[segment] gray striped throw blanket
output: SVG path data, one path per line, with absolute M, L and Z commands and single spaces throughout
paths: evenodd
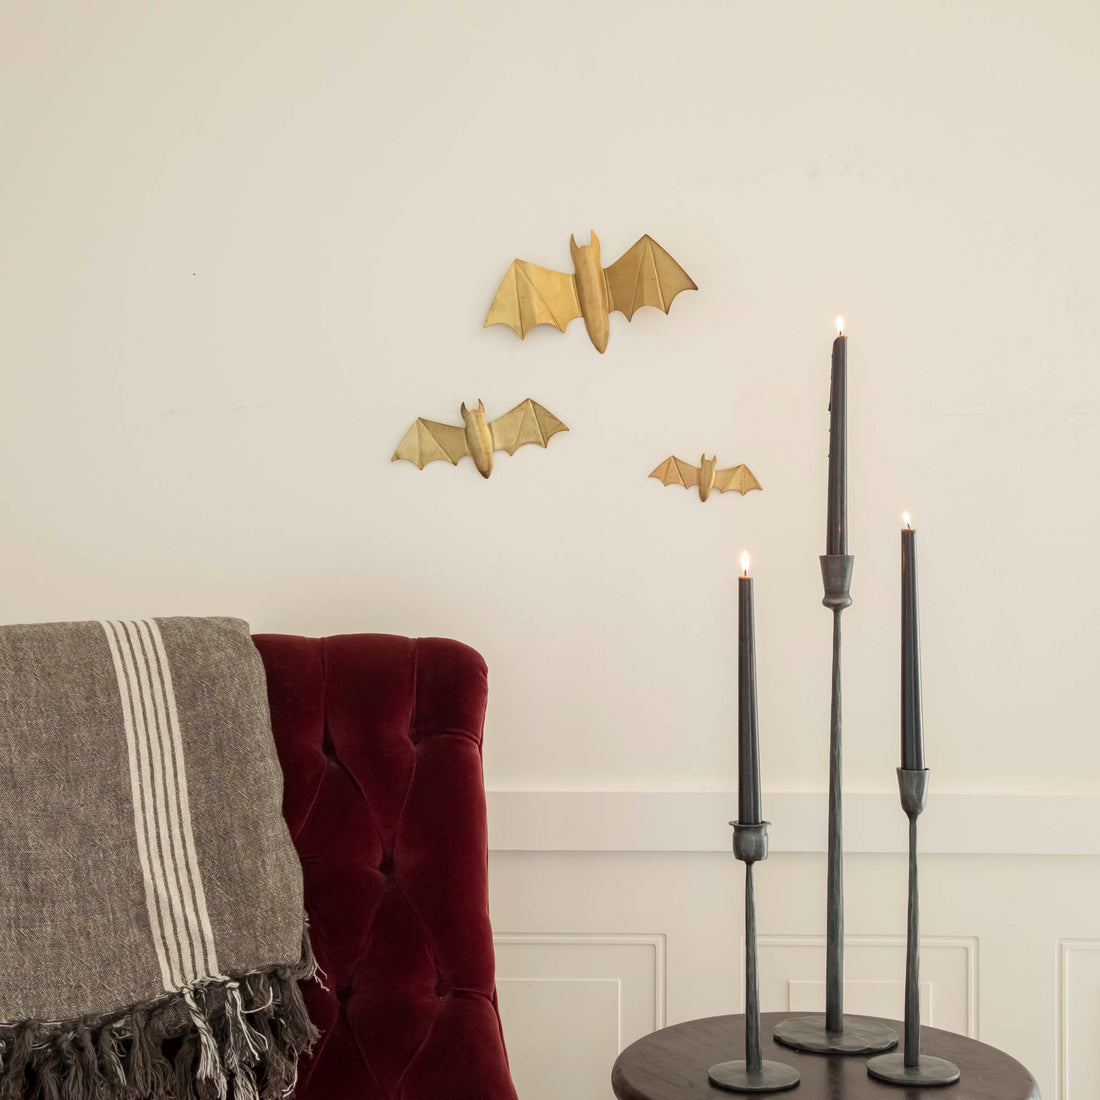
M 315 1038 L 296 980 L 316 974 L 304 925 L 300 866 L 281 814 L 282 779 L 271 734 L 263 666 L 244 621 L 227 618 L 166 618 L 0 627 L 0 1100 L 161 1100 L 273 1100 L 293 1092 L 298 1056 Z

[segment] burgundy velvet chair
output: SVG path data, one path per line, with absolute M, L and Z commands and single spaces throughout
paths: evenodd
M 361 634 L 318 639 L 278 635 L 254 637 L 266 667 L 273 728 L 285 778 L 284 813 L 301 858 L 313 945 L 329 991 L 309 985 L 305 997 L 322 1036 L 311 1058 L 301 1064 L 297 1100 L 515 1100 L 497 1008 L 492 937 L 487 906 L 487 835 L 481 752 L 488 679 L 483 659 L 473 650 L 455 641 Z

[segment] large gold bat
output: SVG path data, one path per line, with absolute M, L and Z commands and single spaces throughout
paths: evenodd
M 701 501 L 706 501 L 712 488 L 722 492 L 735 490 L 743 495 L 752 490 L 761 490 L 761 486 L 747 466 L 743 464 L 720 470 L 716 469 L 717 456 L 708 459 L 702 454 L 699 468 L 671 455 L 648 476 L 661 479 L 664 485 L 677 484 L 685 488 L 697 487 Z
M 420 469 L 433 460 L 446 460 L 456 465 L 462 457 L 469 455 L 484 478 L 488 478 L 492 471 L 494 451 L 503 450 L 512 456 L 517 448 L 525 444 L 537 444 L 545 448 L 552 435 L 569 429 L 561 421 L 539 404 L 529 398 L 491 422 L 486 421 L 483 403 L 479 400 L 477 408 L 469 409 L 463 403 L 460 410 L 464 422 L 463 426 L 450 425 L 419 418 L 413 423 L 397 447 L 390 461 L 402 459 L 414 462 Z
M 656 306 L 667 314 L 675 296 L 683 290 L 694 290 L 698 287 L 673 258 L 648 235 L 641 237 L 626 253 L 606 269 L 601 266 L 599 240 L 593 231 L 588 246 L 578 246 L 571 235 L 570 248 L 575 274 L 562 273 L 516 259 L 504 274 L 483 325 L 506 324 L 522 338 L 537 324 L 555 324 L 562 333 L 571 320 L 582 316 L 592 344 L 603 354 L 609 339 L 609 312 L 619 309 L 629 320 L 640 306 Z

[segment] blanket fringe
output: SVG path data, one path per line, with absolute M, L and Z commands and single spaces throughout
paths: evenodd
M 11 1027 L 0 1026 L 0 1100 L 228 1100 L 283 1100 L 292 1093 L 297 1080 L 297 1059 L 311 1048 L 319 1034 L 309 1018 L 298 982 L 317 979 L 318 969 L 306 934 L 300 961 L 293 967 L 279 966 L 234 977 L 207 978 L 154 1003 L 108 1017 L 52 1024 L 29 1021 Z

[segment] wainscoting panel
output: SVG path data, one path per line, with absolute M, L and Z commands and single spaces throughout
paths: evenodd
M 891 981 L 871 980 L 863 981 L 844 979 L 844 1010 L 846 1014 L 874 1016 L 898 1019 L 904 1015 L 904 980 Z M 794 979 L 787 982 L 788 1000 L 787 1009 L 797 1012 L 823 1013 L 826 1007 L 825 982 Z M 920 1016 L 922 1024 L 932 1024 L 932 983 L 923 980 L 920 984 L 921 994 Z
M 498 994 L 514 1082 L 522 1100 L 554 1100 L 559 1097 L 597 1095 L 606 1082 L 609 1067 L 620 1049 L 621 981 L 614 979 L 541 978 L 541 979 L 498 979 Z
M 976 984 L 978 945 L 976 939 L 921 936 L 922 1022 L 977 1038 L 977 993 Z M 762 1004 L 766 1010 L 824 1011 L 825 948 L 823 936 L 758 935 Z M 875 1015 L 898 1019 L 904 1015 L 905 937 L 864 935 L 845 937 L 845 1011 L 855 1014 Z
M 665 939 L 663 935 L 615 934 L 537 933 L 529 934 L 498 934 L 495 938 L 499 997 L 513 1075 L 522 1100 L 545 1100 L 605 1095 L 612 1063 L 622 1047 L 665 1024 Z
M 504 1030 L 522 1100 L 611 1100 L 610 1073 L 617 1051 L 652 1029 L 694 1018 L 743 1010 L 743 870 L 727 847 L 713 850 L 702 826 L 708 816 L 732 817 L 728 805 L 692 810 L 692 797 L 682 802 L 694 823 L 671 847 L 657 847 L 675 827 L 674 798 L 605 799 L 580 793 L 542 795 L 531 804 L 543 820 L 522 825 L 533 848 L 490 848 L 490 909 L 495 928 Z M 1098 1100 L 1100 1087 L 1100 857 L 1075 850 L 1060 854 L 1009 851 L 986 820 L 968 839 L 921 853 L 922 1015 L 925 1022 L 991 1043 L 1020 1060 L 1035 1074 L 1045 1100 Z M 868 842 L 846 856 L 846 1009 L 853 1013 L 902 1017 L 907 864 L 904 852 L 904 816 L 895 805 L 900 837 L 885 836 L 889 818 L 883 813 L 878 851 L 870 851 L 873 828 L 856 820 L 852 832 Z M 817 1012 L 823 1005 L 825 855 L 793 845 L 775 849 L 755 875 L 763 1009 Z M 1012 796 L 1007 804 L 959 795 L 944 800 L 958 820 L 1005 819 L 1009 807 L 1028 821 L 1029 796 Z M 780 796 L 765 796 L 769 816 L 783 808 Z M 591 802 L 588 824 L 570 813 Z M 556 819 L 562 835 L 557 849 L 548 828 Z M 554 1064 L 568 1065 L 567 1078 L 550 1074 Z M 522 808 L 526 797 L 516 793 L 508 812 Z M 1035 806 L 1039 818 L 1050 808 L 1044 795 Z M 620 808 L 636 815 L 634 822 L 614 818 Z M 810 818 L 797 826 L 810 844 Z M 1066 810 L 1072 820 L 1080 805 L 1069 799 Z M 872 799 L 856 805 L 878 814 Z
M 1100 1034 L 1100 939 L 1060 939 L 1058 945 L 1058 968 L 1057 1083 L 1059 1100 L 1093 1100 L 1100 1095 L 1100 1062 L 1097 1039 Z

